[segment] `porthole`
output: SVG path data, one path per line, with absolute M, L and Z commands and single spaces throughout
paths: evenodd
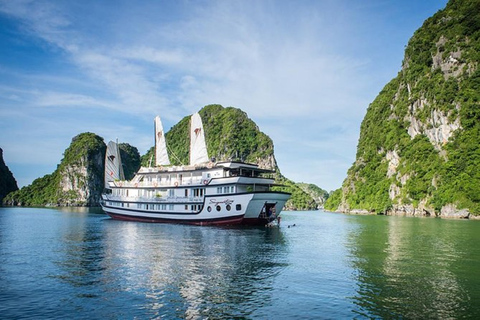
M 208 213 L 209 211 L 210 213 L 212 209 L 209 205 L 207 208 Z
M 217 205 L 216 208 L 217 211 L 221 211 L 221 209 L 220 205 Z
M 231 206 L 229 205 L 226 206 L 227 211 L 230 211 L 231 210 Z
M 242 207 L 241 204 L 237 204 L 236 206 L 236 210 L 239 211 L 243 208 Z

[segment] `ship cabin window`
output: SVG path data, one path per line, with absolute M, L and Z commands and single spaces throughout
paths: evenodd
M 239 211 L 242 209 L 242 208 L 241 204 L 236 204 L 236 210 Z
M 169 204 L 169 210 L 173 211 L 174 209 L 174 205 L 173 204 Z
M 185 197 L 188 197 L 188 189 L 185 189 Z
M 223 194 L 234 193 L 235 191 L 235 187 L 233 186 L 224 186 L 226 187 L 221 188 L 223 187 L 217 187 L 217 194 Z
M 168 192 L 168 196 L 170 197 L 174 197 L 174 189 L 169 189 Z
M 191 205 L 191 210 L 194 211 L 200 211 L 202 209 L 202 205 Z
M 234 169 L 230 170 L 230 175 L 233 176 L 252 177 L 259 177 L 261 173 L 261 171 L 257 171 L 253 169 L 241 168 L 237 169 Z
M 202 188 L 194 188 L 193 191 L 193 196 L 196 197 L 202 197 L 204 194 L 204 190 L 206 189 Z

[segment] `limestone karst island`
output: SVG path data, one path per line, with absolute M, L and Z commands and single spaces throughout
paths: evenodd
M 362 123 L 355 161 L 349 170 L 341 188 L 335 191 L 325 204 L 326 209 L 344 212 L 468 218 L 480 214 L 480 58 L 480 13 L 478 1 L 450 1 L 446 7 L 424 22 L 423 26 L 417 30 L 406 46 L 402 67 L 397 76 L 387 84 L 369 107 Z

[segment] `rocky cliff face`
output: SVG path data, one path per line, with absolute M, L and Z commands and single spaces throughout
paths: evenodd
M 18 186 L 16 181 L 13 175 L 5 163 L 3 157 L 3 151 L 0 147 L 0 205 L 2 202 L 4 197 L 11 192 L 18 190 Z
M 103 187 L 103 166 L 106 150 L 106 146 L 102 138 L 92 133 L 82 133 L 72 139 L 72 144 L 64 151 L 64 157 L 61 162 L 53 173 L 37 179 L 30 185 L 10 194 L 4 199 L 4 203 L 8 205 L 31 206 L 93 206 L 98 205 Z
M 317 208 L 323 208 L 325 202 L 328 198 L 329 197 L 329 193 L 325 190 L 324 190 L 313 184 L 301 183 L 297 183 L 295 184 L 305 192 L 310 195 L 317 205 Z
M 106 150 L 106 146 L 102 138 L 92 133 L 82 133 L 73 138 L 69 147 L 64 151 L 64 157 L 54 172 L 36 180 L 30 185 L 8 195 L 4 200 L 4 204 L 8 205 L 31 206 L 98 206 L 104 186 L 104 162 Z M 119 145 L 127 175 L 131 178 L 134 172 L 138 170 L 140 163 L 140 157 L 136 148 L 124 143 Z
M 65 151 L 63 160 L 59 167 L 58 171 L 59 181 L 57 193 L 58 196 L 56 204 L 62 206 L 94 206 L 98 205 L 104 186 L 104 163 L 106 148 L 102 138 L 92 133 L 83 133 L 73 138 L 70 147 Z
M 417 30 L 406 48 L 402 69 L 396 78 L 386 85 L 368 109 L 362 125 L 355 163 L 350 169 L 341 189 L 336 191 L 327 203 L 326 208 L 345 212 L 393 214 L 468 218 L 480 214 L 480 154 L 478 146 L 480 135 L 480 12 L 480 1 L 476 0 L 449 1 L 446 8 L 427 20 L 421 28 Z
M 274 149 L 272 140 L 265 134 L 259 130 L 258 126 L 249 118 L 246 113 L 239 109 L 231 107 L 225 108 L 220 105 L 207 105 L 199 111 L 203 123 L 208 153 L 210 158 L 214 158 L 218 161 L 239 160 L 257 164 L 262 168 L 275 170 L 277 166 L 276 160 L 274 156 Z M 169 130 L 166 134 L 166 141 L 171 154 L 170 161 L 175 165 L 188 164 L 189 160 L 189 134 L 190 116 L 187 116 Z M 147 166 L 151 159 L 155 159 L 153 146 L 142 158 L 142 165 Z

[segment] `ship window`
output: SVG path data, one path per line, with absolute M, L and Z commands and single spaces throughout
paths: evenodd
M 185 205 L 185 210 L 188 210 L 188 205 Z
M 202 188 L 195 188 L 194 190 L 193 188 L 193 193 L 194 197 L 202 197 L 204 193 L 204 189 Z
M 172 204 L 169 205 L 169 210 L 174 210 L 174 205 Z
M 237 204 L 236 206 L 236 210 L 239 211 L 243 208 L 242 207 L 241 204 Z
M 221 211 L 221 209 L 220 205 L 217 205 L 216 208 L 217 211 Z
M 221 187 L 217 187 L 217 194 L 221 194 L 222 192 L 222 188 Z
M 229 205 L 226 206 L 227 211 L 230 211 L 231 210 L 231 206 Z
M 209 211 L 210 213 L 212 209 L 209 205 L 207 208 L 208 213 Z
M 185 197 L 188 197 L 188 189 L 185 189 Z

